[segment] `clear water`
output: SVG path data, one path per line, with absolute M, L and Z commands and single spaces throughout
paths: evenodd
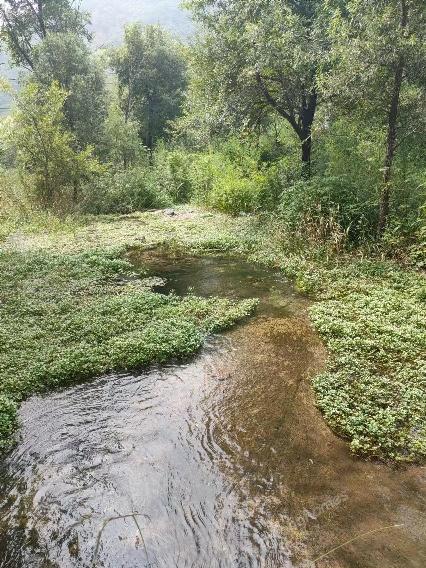
M 167 279 L 163 292 L 227 296 L 236 298 L 259 297 L 261 302 L 256 317 L 226 334 L 211 339 L 199 356 L 184 364 L 151 369 L 139 375 L 112 375 L 28 401 L 21 408 L 22 433 L 20 443 L 2 464 L 0 482 L 0 564 L 1 568 L 67 567 L 212 567 L 398 568 L 426 566 L 426 515 L 425 468 L 393 469 L 385 465 L 365 462 L 351 456 L 345 443 L 331 433 L 314 405 L 309 379 L 324 366 L 325 352 L 307 319 L 307 301 L 297 296 L 281 276 L 231 259 L 207 258 L 133 257 L 134 262 L 148 263 L 153 274 Z M 314 559 L 344 542 L 367 532 L 371 532 L 314 563 Z

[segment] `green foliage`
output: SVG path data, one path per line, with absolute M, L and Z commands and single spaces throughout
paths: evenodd
M 224 132 L 263 124 L 271 115 L 280 117 L 288 123 L 297 135 L 302 151 L 302 159 L 306 164 L 310 162 L 311 131 L 317 105 L 316 76 L 327 45 L 323 38 L 325 13 L 322 9 L 322 2 L 301 1 L 297 2 L 277 0 L 270 1 L 234 0 L 225 3 L 217 0 L 191 0 L 187 2 L 195 18 L 203 25 L 204 33 L 200 37 L 192 56 L 193 78 L 191 102 L 198 97 L 206 101 L 204 107 L 195 100 L 194 112 L 207 113 L 207 122 L 212 113 L 216 113 L 216 121 Z
M 426 328 L 424 286 L 421 278 L 405 274 L 391 266 L 367 264 L 346 268 L 346 275 L 336 271 L 337 281 L 327 300 L 312 308 L 312 316 L 315 324 L 325 341 L 331 354 L 328 372 L 315 379 L 314 386 L 318 403 L 327 420 L 336 431 L 351 440 L 351 447 L 355 452 L 382 458 L 389 458 L 400 461 L 413 461 L 426 458 L 426 362 L 424 356 L 426 352 Z
M 54 33 L 70 33 L 89 38 L 86 28 L 88 21 L 88 15 L 80 11 L 73 1 L 67 0 L 4 0 L 0 8 L 0 13 L 2 17 L 1 38 L 5 43 L 14 64 L 33 70 L 35 61 L 34 50 L 38 44 L 48 36 Z
M 389 224 L 390 216 L 394 211 L 390 201 L 398 187 L 395 182 L 395 159 L 406 144 L 412 142 L 414 132 L 417 140 L 424 140 L 426 129 L 423 109 L 426 103 L 426 76 L 425 72 L 426 50 L 423 0 L 381 0 L 373 4 L 367 0 L 351 0 L 342 7 L 332 11 L 328 32 L 331 48 L 328 59 L 323 62 L 324 71 L 320 79 L 321 90 L 332 100 L 336 111 L 359 117 L 369 125 L 385 133 L 382 145 L 382 168 L 383 180 L 378 203 L 378 221 L 377 232 L 380 237 Z
M 98 62 L 94 60 L 86 41 L 77 35 L 69 33 L 55 33 L 47 36 L 34 50 L 35 64 L 32 80 L 47 89 L 54 80 L 69 94 L 64 102 L 65 127 L 73 134 L 78 148 L 83 149 L 91 145 L 96 152 L 100 154 L 103 139 L 107 109 L 104 73 Z
M 425 67 L 424 62 L 426 56 L 424 20 L 424 2 L 420 0 L 379 0 L 373 5 L 367 0 L 350 0 L 342 5 L 337 1 L 328 3 L 328 9 L 332 10 L 328 21 L 327 34 L 332 47 L 323 63 L 323 72 L 320 78 L 320 84 L 326 95 L 331 95 L 340 112 L 345 110 L 352 115 L 355 111 L 374 124 L 386 124 L 395 76 L 396 65 L 400 56 L 404 59 L 405 72 L 400 112 L 404 119 L 400 126 L 409 131 L 413 125 L 411 119 L 423 121 L 420 110 L 424 102 Z M 401 17 L 404 5 L 408 7 L 406 27 L 401 25 Z
M 343 176 L 327 177 L 316 176 L 307 181 L 299 181 L 290 186 L 282 193 L 279 211 L 283 221 L 289 229 L 295 231 L 303 238 L 310 239 L 319 243 L 334 240 L 336 245 L 342 249 L 347 245 L 359 244 L 374 234 L 376 215 L 376 207 L 368 192 L 363 194 L 362 189 L 351 182 L 350 178 Z
M 282 188 L 279 210 L 283 220 L 292 230 L 299 228 L 301 233 L 319 240 L 328 240 L 332 233 L 339 232 L 349 246 L 365 244 L 375 239 L 377 229 L 378 213 L 377 204 L 382 184 L 383 132 L 375 128 L 369 128 L 358 119 L 345 117 L 335 121 L 318 135 L 313 173 L 310 179 L 294 182 L 295 176 L 286 180 L 281 177 L 276 181 Z M 425 185 L 425 157 L 413 147 L 408 146 L 398 155 L 394 165 L 394 190 L 391 196 L 391 211 L 389 228 L 381 244 L 390 251 L 393 241 L 395 253 L 408 245 L 402 238 L 416 235 L 421 225 L 420 209 L 426 198 Z
M 260 209 L 262 204 L 262 197 L 265 192 L 266 180 L 260 173 L 255 173 L 249 177 L 244 177 L 238 170 L 230 168 L 214 181 L 212 189 L 207 198 L 207 204 L 217 210 L 232 214 L 238 214 L 242 212 L 251 213 Z
M 257 169 L 256 165 L 252 163 L 249 168 L 242 168 L 233 163 L 225 154 L 218 152 L 212 152 L 208 154 L 193 154 L 185 158 L 182 154 L 175 151 L 167 156 L 170 186 L 176 188 L 172 197 L 176 197 L 177 191 L 179 197 L 192 198 L 194 202 L 205 205 L 214 209 L 235 215 L 243 212 L 248 213 L 258 211 L 262 206 L 267 207 L 268 189 L 265 175 Z
M 192 196 L 193 190 L 191 175 L 191 168 L 195 155 L 182 148 L 174 148 L 170 150 L 163 146 L 158 146 L 153 156 L 153 166 L 151 172 L 152 179 L 161 194 L 168 194 L 174 203 L 184 203 L 189 201 Z
M 111 51 L 111 65 L 118 78 L 120 93 L 121 105 L 127 119 L 134 118 L 139 124 L 140 134 L 144 144 L 152 150 L 156 142 L 166 135 L 168 123 L 176 118 L 180 113 L 186 81 L 186 70 L 181 47 L 171 35 L 158 26 L 147 26 L 143 28 L 139 23 L 126 27 L 124 45 Z
M 150 168 L 146 165 L 120 171 L 113 172 L 107 171 L 102 175 L 92 179 L 82 188 L 82 196 L 80 207 L 84 212 L 97 214 L 114 213 L 129 213 L 146 209 L 160 208 L 168 206 L 172 203 L 170 196 L 153 180 Z
M 282 190 L 280 177 L 288 163 L 284 160 L 270 163 L 264 162 L 276 152 L 277 159 L 281 157 L 277 142 L 265 137 L 255 145 L 248 140 L 244 141 L 235 137 L 224 141 L 216 147 L 211 147 L 208 152 L 190 152 L 181 147 L 171 148 L 157 147 L 154 157 L 153 177 L 160 190 L 167 192 L 177 204 L 190 200 L 234 215 L 239 213 L 273 209 L 278 201 L 278 197 Z
M 120 107 L 119 102 L 113 99 L 108 108 L 108 115 L 105 124 L 105 133 L 104 148 L 105 159 L 114 166 L 118 168 L 126 168 L 133 165 L 140 159 L 143 154 L 143 148 L 139 138 L 139 127 L 136 121 L 131 119 L 126 119 L 125 115 Z
M 117 252 L 104 252 L 93 250 L 76 255 L 33 253 L 0 252 L 0 286 L 2 301 L 0 305 L 0 447 L 6 447 L 16 423 L 16 404 L 32 393 L 112 371 L 136 369 L 155 362 L 163 363 L 173 357 L 186 357 L 198 350 L 207 334 L 224 329 L 250 313 L 256 303 L 252 301 L 233 302 L 216 298 L 204 299 L 193 297 L 180 298 L 153 293 L 144 285 L 143 280 L 135 279 L 131 265 L 120 258 Z
M 99 165 L 92 155 L 92 151 L 90 147 L 81 151 L 75 150 L 75 140 L 72 134 L 64 128 L 64 117 L 63 108 L 68 94 L 60 88 L 58 84 L 53 83 L 45 90 L 33 83 L 28 83 L 19 94 L 13 120 L 9 125 L 8 139 L 10 144 L 15 148 L 18 166 L 24 176 L 30 175 L 29 182 L 33 183 L 37 197 L 47 207 L 54 205 L 56 200 L 63 198 L 65 194 L 77 196 L 79 187 L 82 181 L 90 177 L 94 172 L 99 171 Z

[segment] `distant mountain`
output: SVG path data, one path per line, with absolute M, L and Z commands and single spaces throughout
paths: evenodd
M 188 36 L 192 30 L 192 26 L 188 13 L 179 7 L 181 0 L 83 0 L 82 8 L 91 14 L 92 26 L 95 37 L 95 43 L 99 45 L 117 43 L 121 40 L 123 27 L 130 22 L 141 22 L 147 24 L 160 24 L 180 36 Z

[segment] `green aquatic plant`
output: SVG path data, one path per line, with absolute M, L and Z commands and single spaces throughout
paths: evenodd
M 257 303 L 251 300 L 239 302 L 216 298 L 180 297 L 155 293 L 147 287 L 128 261 L 122 259 L 119 251 L 92 250 L 76 254 L 61 255 L 44 252 L 0 252 L 0 449 L 9 446 L 15 425 L 18 405 L 26 397 L 34 393 L 113 371 L 133 370 L 155 363 L 163 363 L 171 359 L 187 357 L 199 349 L 207 335 L 225 329 L 248 315 Z
M 349 440 L 353 451 L 362 455 L 406 462 L 424 461 L 426 442 L 426 363 L 425 280 L 423 274 L 392 262 L 331 253 L 325 248 L 300 243 L 287 233 L 279 218 L 263 216 L 231 217 L 190 207 L 176 207 L 172 217 L 160 212 L 142 213 L 129 216 L 109 216 L 83 219 L 60 230 L 40 232 L 31 227 L 31 235 L 21 229 L 18 246 L 29 254 L 5 253 L 1 256 L 2 279 L 1 292 L 3 298 L 9 281 L 12 290 L 22 280 L 25 301 L 21 304 L 18 299 L 22 294 L 18 289 L 11 292 L 16 301 L 9 304 L 7 321 L 2 318 L 0 344 L 4 337 L 25 338 L 22 330 L 14 331 L 14 321 L 22 327 L 21 313 L 28 304 L 37 305 L 50 293 L 57 299 L 44 305 L 60 305 L 59 296 L 67 306 L 71 287 L 80 298 L 82 311 L 63 318 L 86 333 L 97 326 L 107 328 L 110 317 L 116 327 L 125 310 L 140 317 L 139 299 L 131 299 L 135 291 L 130 281 L 124 286 L 117 286 L 116 278 L 130 270 L 115 248 L 167 246 L 171 249 L 205 255 L 219 251 L 239 256 L 283 272 L 296 283 L 298 291 L 316 300 L 311 312 L 312 321 L 324 340 L 330 356 L 327 370 L 313 381 L 316 400 L 327 422 L 335 431 Z M 197 305 L 196 299 L 170 299 L 166 305 L 158 306 L 151 313 L 172 311 L 181 325 L 181 313 L 176 317 L 176 310 Z M 31 350 L 23 350 L 21 367 L 25 369 L 26 361 L 31 360 Z M 160 300 L 145 289 L 146 306 Z M 63 377 L 67 362 L 78 359 L 71 353 L 61 364 Z M 51 336 L 65 336 L 65 327 L 49 332 Z M 114 345 L 115 357 L 123 359 L 130 348 L 121 355 L 118 346 Z M 216 307 L 210 312 L 217 323 L 220 319 Z M 100 315 L 102 301 L 108 313 L 104 319 Z M 58 280 L 61 273 L 69 284 Z M 44 315 L 43 326 L 51 323 Z M 225 319 L 229 313 L 227 308 L 222 311 Z M 201 318 L 204 326 L 210 320 Z M 135 336 L 128 341 L 135 345 Z
M 352 451 L 361 454 L 399 461 L 416 461 L 426 458 L 426 310 L 421 294 L 422 284 L 421 277 L 390 268 L 386 279 L 383 265 L 359 265 L 356 275 L 350 273 L 336 281 L 333 291 L 327 292 L 329 297 L 312 308 L 311 313 L 315 325 L 329 349 L 330 357 L 327 371 L 313 380 L 318 405 L 330 425 L 340 434 L 350 439 Z

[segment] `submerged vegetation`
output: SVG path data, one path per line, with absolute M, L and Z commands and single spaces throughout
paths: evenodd
M 12 112 L 1 121 L 0 136 L 1 347 L 0 365 L 2 441 L 9 439 L 18 402 L 33 391 L 114 369 L 129 368 L 193 352 L 208 332 L 234 322 L 249 311 L 251 304 L 157 296 L 131 275 L 131 268 L 117 252 L 132 246 L 168 245 L 199 252 L 229 251 L 286 271 L 298 290 L 318 300 L 311 310 L 312 320 L 328 347 L 330 358 L 327 370 L 313 381 L 317 403 L 333 430 L 349 439 L 353 450 L 362 455 L 409 462 L 423 460 L 426 454 L 425 271 L 426 263 L 426 85 L 424 5 L 418 0 L 350 0 L 322 1 L 188 0 L 186 4 L 200 32 L 189 46 L 157 26 L 130 25 L 121 45 L 94 50 L 87 27 L 90 17 L 69 0 L 30 2 L 8 0 L 1 4 L 2 41 L 13 63 L 26 70 L 16 92 L 2 80 L 2 89 L 15 99 Z M 139 213 L 143 210 L 173 207 L 179 214 Z

